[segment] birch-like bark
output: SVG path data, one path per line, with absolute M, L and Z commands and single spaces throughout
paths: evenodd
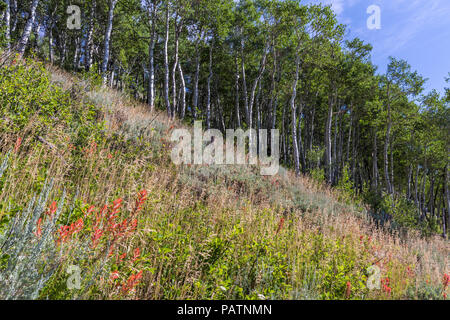
M 297 93 L 297 87 L 299 75 L 300 62 L 300 58 L 297 52 L 296 59 L 296 69 L 294 79 L 292 86 L 292 92 L 290 100 L 291 116 L 291 121 L 292 141 L 294 153 L 294 162 L 296 175 L 299 176 L 300 174 L 299 153 L 296 130 L 296 111 L 297 107 L 295 101 Z
M 185 115 L 186 103 L 186 86 L 184 76 L 181 65 L 181 63 L 178 63 L 178 69 L 180 74 L 181 86 L 181 93 L 180 104 L 181 102 L 180 109 L 180 118 L 183 119 L 184 119 Z
M 448 165 L 446 165 L 444 170 L 445 172 L 444 179 L 445 199 L 445 205 L 447 212 L 446 216 L 445 213 L 445 207 L 443 217 L 444 223 L 448 231 L 448 224 L 450 220 L 450 194 L 449 190 L 450 178 L 450 173 L 448 169 Z M 447 232 L 445 226 L 444 228 L 444 238 L 448 237 L 447 236 Z
M 169 5 L 167 5 L 166 11 L 165 24 L 166 22 L 165 30 L 165 34 L 164 55 L 164 66 L 165 70 L 164 77 L 164 96 L 166 107 L 167 112 L 169 118 L 172 118 L 172 112 L 169 97 L 169 69 L 168 52 L 169 30 Z
M 21 56 L 24 53 L 31 33 L 33 24 L 35 20 L 36 14 L 36 10 L 39 3 L 39 0 L 33 0 L 31 5 L 29 18 L 26 23 L 24 30 L 20 39 L 17 46 L 17 51 Z
M 269 44 L 268 42 L 264 48 L 264 50 L 263 55 L 260 64 L 257 76 L 253 83 L 250 95 L 250 99 L 247 105 L 247 121 L 248 127 L 249 129 L 253 128 L 253 109 L 257 87 L 265 70 L 267 53 Z M 250 146 L 253 142 L 253 135 L 252 137 L 251 132 L 250 130 L 249 139 Z M 247 101 L 247 92 L 245 92 L 245 96 L 245 97 Z M 246 91 L 246 86 L 245 84 L 244 90 L 245 91 Z M 245 79 L 244 81 L 244 85 L 245 83 Z
M 109 4 L 109 8 L 107 26 L 104 41 L 104 53 L 101 71 L 103 80 L 103 84 L 106 84 L 107 78 L 107 70 L 109 61 L 110 53 L 110 45 L 113 23 L 114 13 L 115 7 L 118 1 L 119 0 L 110 0 Z
M 54 59 L 54 47 L 53 28 L 53 23 L 54 25 L 53 16 L 54 12 L 55 14 L 56 8 L 55 6 L 55 11 L 52 12 L 50 16 L 48 30 L 48 43 L 49 55 L 49 59 L 50 63 L 53 63 Z
M 73 69 L 76 70 L 77 70 L 78 66 L 79 56 L 79 41 L 80 43 L 79 37 L 76 37 L 75 40 L 75 50 L 73 60 Z
M 375 192 L 378 192 L 378 175 L 379 177 L 378 168 L 378 149 L 377 134 L 377 130 L 375 127 L 373 130 L 373 142 L 372 161 L 372 166 L 373 184 L 373 188 Z
M 89 20 L 89 28 L 86 42 L 85 51 L 86 56 L 85 63 L 85 67 L 88 72 L 93 62 L 93 38 L 94 24 L 96 5 L 96 0 L 92 0 L 91 8 Z
M 418 194 L 419 172 L 420 169 L 419 164 L 417 166 L 415 180 L 415 188 L 414 199 L 416 207 L 419 209 Z
M 206 114 L 206 123 L 207 129 L 210 129 L 211 121 L 211 83 L 213 75 L 212 66 L 212 57 L 213 43 L 210 44 L 209 53 L 209 75 L 207 81 L 207 93 Z
M 11 35 L 11 20 L 11 11 L 10 0 L 4 0 L 6 1 L 5 22 L 5 28 L 6 26 L 5 33 L 6 49 L 9 53 L 11 44 L 10 45 L 11 38 L 10 33 Z
M 239 81 L 240 77 L 239 72 L 239 68 L 237 54 L 235 57 L 235 122 L 235 128 L 240 128 L 241 126 L 240 118 L 239 101 Z
M 329 94 L 328 111 L 326 124 L 325 129 L 325 164 L 327 176 L 327 181 L 330 185 L 333 181 L 332 168 L 332 147 L 331 136 L 332 122 L 333 110 L 335 90 L 335 84 L 333 83 L 331 88 L 332 92 Z
M 153 5 L 150 17 L 151 21 L 151 36 L 149 46 L 149 75 L 148 98 L 148 103 L 150 107 L 150 111 L 153 112 L 154 108 L 155 100 L 155 78 L 154 55 L 155 42 L 156 31 L 155 33 L 156 25 L 156 5 Z
M 247 86 L 246 77 L 245 63 L 244 50 L 244 39 L 241 39 L 241 61 L 242 81 L 243 90 L 244 109 L 246 117 L 247 126 L 251 129 L 251 122 L 250 118 L 251 118 L 249 111 L 248 98 Z
M 17 0 L 10 0 L 10 7 L 11 25 L 10 32 L 12 33 L 16 31 L 17 23 L 18 19 L 18 15 Z
M 198 34 L 198 37 L 195 44 L 195 64 L 196 68 L 195 69 L 193 94 L 192 109 L 192 113 L 194 120 L 197 119 L 198 101 L 198 91 L 199 93 L 198 86 L 199 81 L 200 65 L 200 58 L 199 45 L 201 38 L 202 30 L 200 30 Z
M 412 165 L 410 165 L 408 171 L 408 177 L 407 194 L 407 199 L 409 200 L 411 197 L 411 186 L 412 172 L 413 170 Z
M 182 26 L 182 22 L 180 22 L 177 26 L 178 13 L 176 13 L 175 22 L 175 28 L 174 26 L 175 32 L 175 42 L 174 59 L 174 63 L 172 69 L 172 117 L 174 117 L 174 113 L 177 108 L 177 92 L 176 75 L 178 67 L 179 59 L 179 37 L 181 30 Z
M 303 101 L 300 101 L 298 111 L 297 137 L 298 145 L 299 158 L 301 162 L 301 170 L 304 174 L 305 173 L 306 167 L 306 159 L 303 145 L 302 130 L 301 126 L 302 122 L 302 118 L 304 106 Z
M 388 149 L 390 144 L 390 135 L 392 123 L 391 116 L 391 105 L 389 100 L 390 98 L 390 94 L 389 83 L 388 86 L 388 94 L 387 113 L 388 111 L 387 120 L 387 128 L 385 137 L 384 154 L 384 170 L 386 187 L 389 194 L 392 194 L 393 192 L 390 178 L 389 169 Z

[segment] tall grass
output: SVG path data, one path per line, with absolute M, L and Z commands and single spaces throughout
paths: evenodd
M 20 72 L 26 78 L 28 70 L 53 80 L 39 85 L 44 92 L 58 82 L 57 94 L 51 98 L 65 103 L 64 120 L 58 110 L 42 115 L 38 106 L 17 129 L 11 122 L 18 110 L 10 108 L 8 91 L 0 94 L 4 121 L 0 123 L 2 164 L 0 168 L 0 233 L 8 245 L 1 249 L 2 298 L 91 299 L 413 299 L 417 298 L 442 299 L 444 295 L 443 275 L 449 271 L 449 243 L 438 237 L 423 238 L 412 231 L 399 235 L 377 227 L 362 206 L 342 202 L 342 194 L 307 177 L 297 177 L 287 170 L 274 177 L 262 177 L 254 167 L 205 166 L 175 167 L 170 160 L 170 131 L 184 124 L 173 122 L 115 91 L 89 84 L 89 82 L 50 67 L 51 74 L 32 62 L 21 64 Z M 380 268 L 383 281 L 379 289 L 371 290 L 367 287 L 368 268 L 374 264 Z M 70 275 L 66 269 L 73 264 L 81 268 L 81 289 L 70 289 L 67 285 Z M 32 254 L 27 256 L 27 263 L 33 271 L 28 278 L 20 276 L 24 261 L 18 252 L 24 242 Z M 121 236 L 124 220 L 127 227 L 132 221 L 136 228 Z M 49 266 L 38 265 L 46 255 L 54 255 Z M 23 225 L 26 232 L 9 233 L 18 224 Z M 47 213 L 55 208 L 54 202 L 59 205 L 51 219 Z M 9 66 L 7 72 L 17 72 L 16 66 Z M 52 124 L 42 131 L 42 121 Z

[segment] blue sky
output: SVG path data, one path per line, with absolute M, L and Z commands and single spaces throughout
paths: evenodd
M 306 3 L 317 3 L 330 4 L 337 15 L 339 22 L 347 25 L 347 31 L 346 38 L 352 38 L 357 37 L 373 45 L 372 60 L 379 68 L 377 72 L 385 72 L 389 55 L 407 60 L 414 70 L 418 71 L 424 77 L 429 79 L 425 85 L 426 92 L 434 88 L 442 94 L 446 85 L 445 78 L 450 70 L 450 0 L 307 0 Z M 381 10 L 381 29 L 368 30 L 366 22 L 370 15 L 366 9 L 371 5 L 378 5 Z

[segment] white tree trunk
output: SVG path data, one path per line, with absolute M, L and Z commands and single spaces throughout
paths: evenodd
M 169 69 L 168 52 L 169 30 L 169 7 L 167 4 L 166 15 L 166 19 L 165 17 L 166 23 L 165 41 L 164 48 L 164 65 L 165 69 L 164 80 L 164 95 L 167 111 L 169 118 L 172 118 L 172 112 L 169 97 Z
M 22 55 L 25 51 L 28 42 L 32 29 L 33 24 L 36 16 L 36 10 L 39 3 L 39 0 L 33 0 L 31 5 L 29 18 L 26 23 L 24 30 L 20 39 L 17 46 L 17 50 L 20 55 Z
M 175 20 L 175 43 L 174 58 L 174 62 L 172 70 L 172 100 L 173 98 L 172 105 L 172 119 L 175 115 L 175 110 L 177 110 L 177 94 L 176 75 L 178 67 L 179 52 L 179 36 L 181 29 L 181 21 L 179 26 L 177 26 L 176 20 L 177 20 L 178 15 L 177 13 Z
M 13 13 L 14 14 L 14 18 L 12 19 L 11 24 L 10 33 L 11 33 L 15 32 L 17 25 L 18 15 L 17 4 L 17 0 L 10 0 L 10 17 Z
M 155 22 L 156 14 L 156 5 L 153 6 L 150 19 L 151 19 L 151 37 L 149 45 L 149 77 L 148 98 L 148 102 L 150 106 L 150 110 L 152 111 L 154 110 L 155 96 L 155 80 L 154 59 L 155 37 L 155 30 L 156 20 Z
M 86 70 L 89 70 L 92 64 L 93 60 L 93 41 L 94 21 L 96 5 L 96 1 L 94 0 L 92 2 L 90 15 L 89 20 L 89 28 L 86 42 L 85 51 L 86 58 L 85 65 Z
M 6 48 L 8 52 L 10 49 L 10 39 L 11 41 L 10 32 L 10 23 L 11 25 L 10 18 L 11 8 L 10 4 L 10 0 L 6 0 L 5 22 L 5 28 L 6 26 L 5 34 Z
M 196 46 L 196 69 L 194 79 L 193 97 L 192 114 L 194 119 L 198 118 L 197 117 L 198 103 L 198 85 L 199 81 L 200 63 L 200 59 L 198 47 L 198 42 L 200 41 L 197 41 Z
M 333 84 L 331 89 L 332 91 L 329 95 L 329 103 L 327 119 L 325 131 L 325 162 L 327 177 L 327 181 L 330 185 L 333 181 L 332 170 L 332 150 L 331 135 L 332 121 L 333 109 L 335 89 Z
M 291 121 L 292 140 L 294 153 L 294 157 L 295 171 L 297 176 L 300 174 L 299 155 L 296 128 L 296 113 L 297 109 L 295 101 L 297 93 L 297 87 L 299 75 L 300 59 L 298 54 L 296 60 L 296 70 L 294 80 L 292 86 L 292 93 L 290 101 L 291 113 L 292 123 Z
M 178 69 L 180 74 L 181 86 L 181 99 L 180 104 L 181 102 L 180 109 L 180 117 L 182 120 L 185 116 L 186 102 L 186 86 L 184 76 L 181 65 L 182 64 L 178 63 Z
M 211 83 L 213 75 L 212 68 L 212 57 L 213 43 L 210 44 L 209 57 L 209 75 L 207 81 L 207 96 L 206 115 L 206 123 L 207 129 L 210 129 L 211 121 Z
M 101 71 L 103 80 L 103 84 L 106 84 L 107 78 L 107 69 L 109 61 L 110 52 L 110 43 L 113 24 L 114 12 L 114 10 L 118 0 L 110 0 L 109 5 L 109 9 L 107 25 L 104 42 L 104 53 Z
M 239 68 L 237 56 L 236 54 L 235 61 L 235 114 L 236 124 L 236 128 L 240 128 L 241 126 L 239 110 Z

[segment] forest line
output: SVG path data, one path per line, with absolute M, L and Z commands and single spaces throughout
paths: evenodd
M 250 0 L 233 1 L 229 0 L 109 0 L 79 1 L 81 27 L 72 29 L 68 27 L 70 1 L 42 0 L 22 1 L 4 0 L 2 11 L 2 45 L 7 52 L 38 56 L 71 71 L 81 72 L 91 77 L 99 75 L 104 84 L 125 92 L 148 104 L 149 110 L 162 109 L 172 118 L 177 117 L 190 123 L 202 119 L 206 128 L 216 128 L 224 132 L 228 128 L 280 129 L 281 164 L 296 170 L 297 174 L 308 174 L 324 180 L 331 185 L 344 187 L 370 204 L 382 222 L 393 221 L 400 226 L 412 227 L 447 236 L 450 217 L 449 166 L 450 89 L 443 96 L 435 90 L 424 92 L 425 79 L 404 60 L 391 57 L 385 74 L 379 74 L 371 61 L 372 46 L 358 39 L 345 40 L 346 26 L 339 24 L 331 8 L 323 5 L 303 5 L 302 1 Z

